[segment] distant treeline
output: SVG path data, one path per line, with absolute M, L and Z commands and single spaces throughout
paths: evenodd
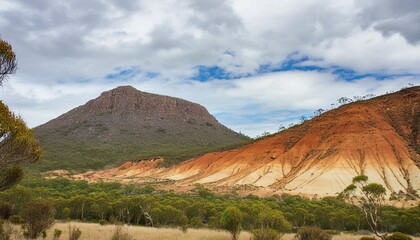
M 25 179 L 20 185 L 0 193 L 0 207 L 10 206 L 12 211 L 10 219 L 18 222 L 23 208 L 31 201 L 37 199 L 44 199 L 51 202 L 55 208 L 55 218 L 59 220 L 76 220 L 103 223 L 101 224 L 120 222 L 128 224 L 162 226 L 174 226 L 198 228 L 204 227 L 211 228 L 220 228 L 220 218 L 223 211 L 230 206 L 235 206 L 242 212 L 243 216 L 242 228 L 246 230 L 251 230 L 258 227 L 258 213 L 270 211 L 281 212 L 295 230 L 302 226 L 308 225 L 317 226 L 323 229 L 342 231 L 356 231 L 368 229 L 363 216 L 359 209 L 333 197 L 326 197 L 320 200 L 310 200 L 297 196 L 285 195 L 262 198 L 250 195 L 246 197 L 231 195 L 218 196 L 201 185 L 196 185 L 195 189 L 189 194 L 181 194 L 173 192 L 156 190 L 151 186 L 122 185 L 118 183 L 99 183 L 89 184 L 83 181 L 73 181 L 66 179 L 47 179 Z M 410 234 L 418 233 L 420 228 L 420 206 L 409 208 L 399 208 L 387 206 L 381 210 L 383 215 L 382 230 L 390 232 L 398 231 Z

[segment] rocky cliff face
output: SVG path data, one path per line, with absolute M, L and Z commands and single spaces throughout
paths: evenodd
M 215 150 L 219 147 L 246 142 L 248 138 L 234 132 L 221 124 L 202 106 L 182 99 L 142 92 L 130 86 L 124 86 L 102 93 L 98 98 L 91 100 L 84 105 L 76 108 L 36 128 L 35 131 L 45 149 L 46 155 L 46 162 L 55 162 L 54 166 L 58 168 L 62 165 L 66 168 L 71 167 L 70 162 L 78 159 L 73 165 L 80 163 L 83 158 L 87 161 L 101 163 L 96 168 L 110 164 L 145 157 L 163 156 L 167 161 L 184 159 L 199 153 L 203 153 L 210 150 Z
M 160 170 L 152 169 L 136 171 L 136 164 L 128 168 L 131 178 L 139 180 L 145 177 L 176 180 L 176 184 L 185 186 L 195 183 L 202 183 L 213 189 L 228 187 L 251 187 L 254 191 L 272 194 L 285 192 L 298 194 L 321 195 L 334 195 L 343 190 L 351 181 L 354 176 L 364 174 L 372 181 L 381 183 L 391 192 L 412 192 L 420 190 L 420 87 L 415 87 L 372 99 L 348 104 L 325 113 L 300 125 L 244 147 L 229 151 L 210 153 L 169 169 Z M 94 178 L 112 179 L 112 176 L 105 174 L 90 175 Z M 123 171 L 120 175 L 128 173 Z

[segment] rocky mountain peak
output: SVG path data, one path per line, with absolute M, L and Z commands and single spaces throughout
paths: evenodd
M 106 162 L 129 160 L 136 158 L 161 156 L 179 159 L 187 158 L 192 155 L 227 145 L 247 142 L 248 138 L 233 131 L 220 124 L 203 106 L 178 98 L 144 92 L 138 90 L 130 86 L 122 86 L 102 93 L 98 97 L 36 128 L 35 131 L 46 150 L 46 158 L 52 161 L 57 161 L 74 157 L 74 145 L 78 145 L 78 158 L 84 159 L 91 155 L 92 159 L 107 158 L 98 160 Z M 115 157 L 109 157 L 114 153 Z M 94 167 L 100 167 L 100 164 Z

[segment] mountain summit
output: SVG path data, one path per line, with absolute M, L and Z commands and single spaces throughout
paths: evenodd
M 203 106 L 178 98 L 142 92 L 130 86 L 121 86 L 109 91 L 104 92 L 97 98 L 89 101 L 84 105 L 78 107 L 36 128 L 35 131 L 45 151 L 44 161 L 40 164 L 43 170 L 57 168 L 75 169 L 100 168 L 109 164 L 113 165 L 125 161 L 160 156 L 166 159 L 167 163 L 175 162 L 213 150 L 218 150 L 247 142 L 248 138 L 233 131 L 220 124 Z

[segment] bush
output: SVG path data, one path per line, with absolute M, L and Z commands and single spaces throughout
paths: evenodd
M 70 208 L 66 207 L 62 210 L 62 214 L 61 219 L 65 221 L 68 221 L 70 219 L 70 215 L 71 211 Z
M 202 220 L 198 217 L 193 217 L 190 221 L 190 226 L 194 228 L 199 228 L 203 227 L 204 224 L 203 224 Z
M 81 237 L 82 231 L 81 233 L 80 229 L 76 228 L 74 225 L 73 229 L 70 224 L 69 227 L 69 240 L 77 240 Z
M 361 240 L 377 240 L 375 239 L 377 238 L 373 237 L 364 236 L 359 239 Z
M 10 203 L 4 202 L 0 202 L 0 218 L 3 219 L 9 219 L 10 215 L 11 217 L 12 209 L 12 205 Z
M 41 233 L 41 237 L 44 239 L 46 239 L 47 235 L 46 231 L 44 229 Z
M 62 233 L 62 231 L 58 229 L 54 229 L 53 236 L 53 240 L 58 240 L 60 237 Z
M 133 240 L 133 239 L 128 233 L 124 233 L 121 225 L 117 225 L 116 229 L 115 229 L 113 234 L 111 238 L 111 240 Z
M 107 221 L 103 219 L 101 219 L 100 221 L 99 219 L 99 224 L 102 225 L 106 225 L 107 223 Z
M 39 200 L 40 201 L 35 201 L 31 202 L 26 206 L 22 212 L 22 216 L 24 220 L 24 236 L 30 239 L 36 239 L 40 234 L 51 226 L 54 222 L 54 209 L 51 203 L 47 201 L 43 201 Z
M 227 207 L 223 212 L 220 219 L 220 226 L 224 229 L 230 232 L 231 236 L 232 236 L 232 240 L 237 240 L 240 232 L 241 232 L 241 224 L 243 219 L 243 215 L 241 211 L 236 207 L 230 206 L 232 207 Z
M 251 239 L 254 240 L 280 240 L 283 234 L 280 234 L 275 230 L 267 228 L 263 228 L 261 229 L 257 229 L 253 231 L 252 230 L 253 235 Z
M 12 215 L 11 217 L 10 215 L 9 221 L 14 224 L 21 224 L 25 221 L 24 220 L 20 215 Z
M 296 238 L 299 240 L 330 240 L 332 239 L 332 235 L 329 234 L 317 227 L 303 226 L 298 231 L 296 235 Z
M 396 232 L 391 235 L 387 237 L 386 236 L 386 240 L 411 240 L 413 239 L 409 236 L 403 233 L 399 232 Z

